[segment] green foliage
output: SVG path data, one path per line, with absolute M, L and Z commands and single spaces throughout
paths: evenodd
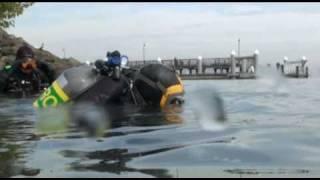
M 32 5 L 34 3 L 30 2 L 1 2 L 0 5 L 0 28 L 7 28 L 11 26 L 14 26 L 14 18 L 22 14 L 25 8 L 26 8 Z

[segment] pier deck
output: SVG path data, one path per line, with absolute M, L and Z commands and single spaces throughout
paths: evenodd
M 230 57 L 214 58 L 206 58 L 198 57 L 200 58 L 178 59 L 179 58 L 160 60 L 162 59 L 154 60 L 143 60 L 145 61 L 137 60 L 129 61 L 127 66 L 134 68 L 140 68 L 147 64 L 155 64 L 160 63 L 172 68 L 176 70 L 177 74 L 183 79 L 188 80 L 213 79 L 252 79 L 256 78 L 257 65 L 258 59 L 258 53 L 257 51 L 251 56 L 238 56 L 236 57 L 234 53 L 231 53 Z

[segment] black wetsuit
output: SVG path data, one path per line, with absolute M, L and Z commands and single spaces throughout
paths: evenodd
M 8 71 L 9 70 L 4 71 L 4 70 L 0 71 L 0 90 L 1 94 L 4 94 L 16 96 L 16 97 L 32 95 L 36 94 L 40 92 L 45 88 L 49 86 L 54 80 L 55 78 L 55 74 L 53 70 L 49 65 L 44 62 L 40 61 L 37 61 L 37 69 L 28 74 L 21 71 L 20 67 L 19 69 L 20 64 L 17 60 L 12 66 L 12 68 Z
M 112 104 L 113 105 L 118 105 L 122 106 L 126 104 L 143 105 L 143 100 L 133 85 L 133 80 L 136 74 L 136 70 L 129 69 L 127 70 L 123 70 L 118 79 L 114 79 L 113 76 L 109 76 L 105 75 L 100 79 L 98 83 L 94 84 L 92 87 L 82 94 L 75 99 L 76 102 L 93 102 L 97 104 L 104 105 Z

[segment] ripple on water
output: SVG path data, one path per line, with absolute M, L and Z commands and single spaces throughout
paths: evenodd
M 168 122 L 162 113 L 139 112 L 129 115 L 115 125 L 106 130 L 101 137 L 91 138 L 76 129 L 69 129 L 63 132 L 49 134 L 35 135 L 36 112 L 31 106 L 33 99 L 14 100 L 10 99 L 3 99 L 0 103 L 0 177 L 7 177 L 133 177 L 167 177 L 216 176 L 244 176 L 255 175 L 264 177 L 282 175 L 319 176 L 317 169 L 320 165 L 319 140 L 320 136 L 318 124 L 320 101 L 320 92 L 316 86 L 319 80 L 308 79 L 308 81 L 300 80 L 288 80 L 281 84 L 274 80 L 214 81 L 186 81 L 186 98 L 189 102 L 181 116 L 182 122 L 174 121 Z M 218 92 L 223 100 L 227 118 L 224 129 L 209 131 L 200 126 L 198 117 L 206 117 L 210 120 L 214 119 L 211 112 L 206 112 L 203 116 L 195 114 L 193 97 L 202 97 L 191 93 L 207 94 L 198 90 L 201 86 Z

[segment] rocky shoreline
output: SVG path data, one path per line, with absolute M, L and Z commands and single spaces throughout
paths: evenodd
M 65 58 L 67 59 L 60 58 L 56 56 L 50 52 L 46 50 L 34 47 L 23 39 L 19 37 L 15 37 L 14 35 L 9 34 L 4 30 L 0 28 L 0 68 L 2 69 L 6 62 L 12 63 L 15 59 L 15 55 L 18 48 L 21 46 L 25 44 L 29 45 L 33 50 L 37 59 L 44 61 L 48 63 L 54 68 L 58 75 L 63 71 L 68 68 L 81 64 L 80 61 L 73 58 Z

